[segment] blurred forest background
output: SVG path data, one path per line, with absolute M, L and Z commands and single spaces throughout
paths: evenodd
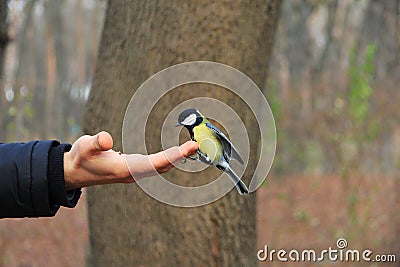
M 266 244 L 273 248 L 305 248 L 326 249 L 334 246 L 337 238 L 343 237 L 347 239 L 351 248 L 368 248 L 377 253 L 396 253 L 400 252 L 400 110 L 398 106 L 400 102 L 400 0 L 323 0 L 284 0 L 267 82 L 261 85 L 275 115 L 278 137 L 276 157 L 270 174 L 264 187 L 258 191 L 258 244 L 260 249 Z M 1 14 L 8 10 L 6 21 L 0 21 L 0 32 L 7 25 L 8 44 L 6 48 L 4 67 L 0 80 L 0 142 L 50 138 L 72 142 L 81 134 L 81 123 L 95 68 L 97 49 L 104 19 L 105 1 L 85 0 L 64 0 L 60 1 L 38 0 L 0 0 Z M 86 207 L 82 200 L 76 210 L 64 210 L 54 219 L 1 220 L 0 225 L 0 266 L 85 266 L 85 255 L 89 252 Z

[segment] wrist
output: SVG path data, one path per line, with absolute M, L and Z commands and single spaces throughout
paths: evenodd
M 50 149 L 49 154 L 48 180 L 49 192 L 49 199 L 51 203 L 60 205 L 68 207 L 72 207 L 76 205 L 78 198 L 79 200 L 80 190 L 76 190 L 68 192 L 66 192 L 73 188 L 67 188 L 66 185 L 64 173 L 64 154 L 71 149 L 71 144 L 58 144 Z
M 72 174 L 72 160 L 70 156 L 70 152 L 65 152 L 63 155 L 64 168 L 63 169 L 64 174 L 65 186 L 66 190 L 71 190 L 75 188 L 77 188 L 77 186 L 74 186 L 74 184 L 72 180 L 73 175 Z

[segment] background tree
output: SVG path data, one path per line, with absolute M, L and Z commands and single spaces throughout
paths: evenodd
M 7 7 L 7 0 L 1 0 L 0 3 L 0 82 L 2 79 L 3 71 L 5 55 L 5 49 L 7 45 L 9 40 L 8 33 L 7 12 L 8 8 Z M 0 84 L 1 86 L 1 81 Z
M 195 60 L 209 60 L 227 64 L 245 72 L 259 85 L 263 83 L 279 13 L 280 0 L 263 1 L 222 1 L 214 2 L 195 1 L 183 3 L 179 1 L 109 1 L 107 9 L 94 83 L 87 106 L 88 110 L 85 117 L 85 132 L 91 134 L 101 130 L 108 130 L 115 139 L 115 149 L 121 149 L 121 136 L 122 120 L 129 100 L 142 82 L 156 72 L 174 64 Z M 234 190 L 223 198 L 210 205 L 197 208 L 184 209 L 165 205 L 151 198 L 135 185 L 90 188 L 88 195 L 92 253 L 92 265 L 100 266 L 256 266 L 255 194 L 241 198 Z M 170 94 L 162 99 L 147 122 L 150 130 L 148 146 L 151 153 L 160 150 L 160 126 L 168 113 L 176 104 L 191 97 L 202 96 L 217 98 L 230 103 L 232 108 L 246 110 L 240 113 L 249 132 L 252 159 L 256 157 L 258 134 L 251 125 L 256 123 L 251 114 L 236 97 L 223 90 L 198 85 L 203 89 L 195 91 L 189 86 L 178 89 L 177 93 Z M 175 171 L 168 174 L 169 177 L 178 177 L 184 184 L 193 185 L 193 178 L 188 175 Z M 212 170 L 196 175 L 196 180 L 207 181 Z M 256 164 L 249 164 L 244 177 L 247 182 Z
M 331 0 L 283 0 L 279 24 L 266 83 L 263 87 L 274 112 L 278 136 L 277 151 L 267 183 L 257 191 L 258 250 L 267 243 L 271 248 L 313 248 L 321 250 L 333 245 L 337 237 L 346 237 L 352 248 L 368 248 L 377 253 L 400 252 L 400 192 L 399 168 L 400 164 L 399 60 L 400 50 L 400 0 L 352 0 L 345 1 Z M 4 27 L 5 10 L 7 15 L 9 41 L 7 46 L 3 78 L 0 87 L 0 142 L 52 138 L 74 141 L 81 133 L 82 119 L 88 94 L 91 88 L 97 55 L 97 45 L 104 21 L 105 0 L 70 0 L 66 1 L 0 0 L 0 27 Z M 136 45 L 128 44 L 141 26 L 129 29 L 119 24 L 127 41 L 120 41 L 119 46 L 136 60 L 136 50 L 145 46 L 157 47 L 129 66 L 141 81 L 163 67 L 188 60 L 221 58 L 221 47 L 228 41 L 238 48 L 225 62 L 235 61 L 244 39 L 253 36 L 243 21 L 240 26 L 247 34 L 232 39 L 233 33 L 222 32 L 238 29 L 237 25 L 215 27 L 218 17 L 223 21 L 231 12 L 228 4 L 213 4 L 197 8 L 197 4 L 178 3 L 190 11 L 181 19 L 183 12 L 177 13 L 168 6 L 165 10 L 147 11 L 139 16 L 143 22 L 150 20 L 152 14 L 167 14 L 169 25 L 174 18 L 181 31 L 161 35 L 155 38 L 144 30 Z M 85 197 L 74 210 L 62 209 L 56 218 L 28 220 L 0 220 L 0 266 L 86 266 L 88 227 Z M 191 30 L 198 21 L 189 16 L 199 13 L 200 8 L 209 13 L 212 19 L 201 17 L 198 26 L 210 23 L 206 33 L 199 34 L 200 29 L 176 39 L 176 34 Z M 173 53 L 190 39 L 197 51 L 185 51 L 185 55 Z M 120 87 L 132 89 L 141 82 L 128 81 L 125 77 Z M 171 174 L 179 184 L 196 183 L 193 179 L 179 175 L 184 181 L 177 180 L 175 174 Z M 162 121 L 165 112 L 159 104 L 155 121 Z M 132 188 L 110 187 L 120 194 L 128 194 Z M 144 223 L 156 218 L 150 211 L 148 217 L 141 217 Z M 186 212 L 189 221 L 196 217 L 191 208 Z M 164 240 L 158 244 L 156 253 L 163 253 Z M 124 201 L 113 206 L 127 212 Z M 146 27 L 158 29 L 160 24 L 145 23 Z M 49 125 L 60 125 L 52 128 L 44 126 L 47 119 L 54 121 Z M 130 17 L 136 10 L 125 17 L 127 22 L 140 20 Z M 49 253 L 47 257 L 40 257 L 44 246 Z M 123 71 L 114 73 L 117 78 L 127 76 Z M 267 266 L 281 266 L 279 262 L 267 262 Z M 211 42 L 199 50 L 197 43 Z M 151 55 L 150 65 L 140 66 Z M 252 76 L 238 62 L 235 66 Z M 153 150 L 159 150 L 159 144 L 148 145 Z M 117 103 L 125 106 L 127 100 L 120 98 Z M 69 107 L 62 112 L 52 114 L 61 107 Z M 153 230 L 164 238 L 166 230 L 159 231 Z M 64 128 L 64 138 L 56 131 Z M 46 117 L 46 109 L 51 111 L 51 116 Z M 155 206 L 146 204 L 145 211 Z M 207 177 L 216 174 L 207 170 Z M 55 39 L 64 42 L 57 46 Z M 149 6 L 137 4 L 139 9 Z M 66 73 L 58 73 L 62 68 Z M 213 54 L 205 57 L 211 50 Z M 58 229 L 50 232 L 46 229 Z
M 53 138 L 72 141 L 81 133 L 80 129 L 84 107 L 90 87 L 96 55 L 98 40 L 104 16 L 104 1 L 53 1 L 19 0 L 17 1 L 1 1 L 0 22 L 1 41 L 0 59 L 5 58 L 7 61 L 0 84 L 1 88 L 0 101 L 0 140 L 4 141 Z M 11 41 L 5 43 L 7 35 Z
M 8 8 L 7 7 L 7 0 L 0 0 L 0 88 L 3 88 L 3 84 L 4 78 L 3 79 L 4 71 L 5 57 L 6 53 L 6 49 L 9 39 L 8 33 L 7 12 Z M 5 104 L 5 100 L 3 94 L 0 94 L 0 110 L 2 109 Z M 0 125 L 2 125 L 2 122 L 4 117 L 1 113 L 0 116 Z

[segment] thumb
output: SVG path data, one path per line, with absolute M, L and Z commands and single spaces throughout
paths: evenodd
M 93 136 L 90 136 L 90 140 L 89 143 L 90 147 L 89 151 L 93 153 L 110 150 L 113 146 L 113 140 L 111 136 L 108 132 L 102 131 L 97 134 Z

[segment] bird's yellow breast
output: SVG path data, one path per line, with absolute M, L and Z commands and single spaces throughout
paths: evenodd
M 220 161 L 222 157 L 223 149 L 222 145 L 220 141 L 215 135 L 213 131 L 206 126 L 202 124 L 197 126 L 193 128 L 194 137 L 198 144 L 199 144 L 199 148 L 202 153 L 207 155 L 210 159 L 211 161 L 216 162 Z

